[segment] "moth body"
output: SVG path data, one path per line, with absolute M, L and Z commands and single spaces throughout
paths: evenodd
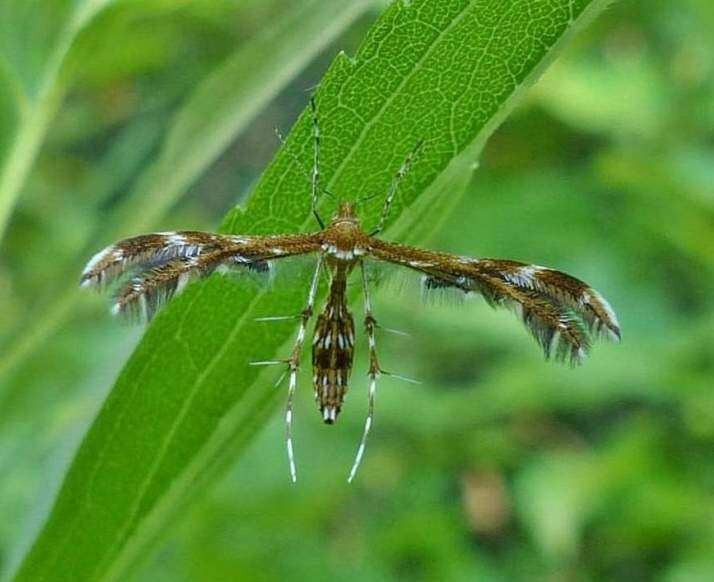
M 318 316 L 316 322 L 312 349 L 313 381 L 315 396 L 325 423 L 330 424 L 334 423 L 341 410 L 348 387 L 348 383 L 353 364 L 354 354 L 354 321 L 347 304 L 346 295 L 346 279 L 354 264 L 341 260 L 333 268 L 329 294 L 323 310 Z
M 360 444 L 348 480 L 353 480 L 362 459 L 368 435 L 373 424 L 375 396 L 379 377 L 384 374 L 377 356 L 377 323 L 373 312 L 365 263 L 389 263 L 420 273 L 425 291 L 451 289 L 478 294 L 494 307 L 508 307 L 517 313 L 546 355 L 575 364 L 582 360 L 590 348 L 592 336 L 603 335 L 619 341 L 621 331 L 614 312 L 603 296 L 581 280 L 557 270 L 506 259 L 474 258 L 393 243 L 376 237 L 385 226 L 400 180 L 404 177 L 420 144 L 409 154 L 393 178 L 376 229 L 364 231 L 351 202 L 342 202 L 326 227 L 318 213 L 319 173 L 319 134 L 316 106 L 312 99 L 314 163 L 312 175 L 312 212 L 320 228 L 317 232 L 260 236 L 227 235 L 192 231 L 170 232 L 142 235 L 117 242 L 93 256 L 82 273 L 80 285 L 101 287 L 118 280 L 120 288 L 111 311 L 120 314 L 135 312 L 149 320 L 160 306 L 194 279 L 231 270 L 269 271 L 271 262 L 308 254 L 317 260 L 303 311 L 296 315 L 266 317 L 262 320 L 298 319 L 299 325 L 292 353 L 284 359 L 251 363 L 287 365 L 288 391 L 286 410 L 286 439 L 291 481 L 297 481 L 292 435 L 293 401 L 309 322 L 313 315 L 323 269 L 329 274 L 328 296 L 316 319 L 312 343 L 313 389 L 323 421 L 332 425 L 340 414 L 347 391 L 354 360 L 355 334 L 354 320 L 347 303 L 347 279 L 356 268 L 361 274 L 364 309 L 363 325 L 368 349 L 367 415 Z

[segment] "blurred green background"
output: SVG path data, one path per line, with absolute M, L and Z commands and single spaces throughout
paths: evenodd
M 296 415 L 301 483 L 288 485 L 281 414 L 263 431 L 247 452 L 165 538 L 157 552 L 134 574 L 137 581 L 332 579 L 360 580 L 714 580 L 714 5 L 708 0 L 629 0 L 616 3 L 571 45 L 490 141 L 463 202 L 429 245 L 462 254 L 510 258 L 557 267 L 590 282 L 609 299 L 621 318 L 623 344 L 596 344 L 591 358 L 576 370 L 546 362 L 514 316 L 474 302 L 462 307 L 421 303 L 418 294 L 378 294 L 375 309 L 382 324 L 409 332 L 410 337 L 384 335 L 380 342 L 384 368 L 421 379 L 419 387 L 385 378 L 380 389 L 375 430 L 356 485 L 343 484 L 361 431 L 366 400 L 363 353 L 357 359 L 350 402 L 336 427 L 322 426 L 308 388 L 299 393 Z M 43 516 L 68 460 L 142 331 L 110 319 L 103 300 L 86 296 L 64 314 L 57 312 L 57 298 L 78 276 L 90 223 L 109 233 L 130 185 L 156 152 L 164 125 L 196 81 L 297 1 L 180 1 L 122 1 L 101 14 L 71 53 L 69 89 L 49 131 L 9 225 L 0 260 L 0 567 L 10 567 Z M 246 195 L 277 147 L 273 127 L 287 131 L 338 49 L 353 53 L 379 9 L 366 13 L 296 76 L 155 226 L 156 230 L 215 229 L 224 213 Z M 48 318 L 62 322 L 52 333 L 32 335 Z M 136 234 L 128 220 L 117 236 Z

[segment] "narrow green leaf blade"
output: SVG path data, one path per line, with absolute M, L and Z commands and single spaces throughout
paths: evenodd
M 192 286 L 159 315 L 132 356 L 76 456 L 47 523 L 19 573 L 18 580 L 67 579 L 77 580 L 118 579 L 190 497 L 196 494 L 262 424 L 280 395 L 271 382 L 277 374 L 246 366 L 249 361 L 267 359 L 279 353 L 294 331 L 288 326 L 255 323 L 257 316 L 297 313 L 302 309 L 307 286 L 302 278 L 268 291 L 215 276 L 206 283 Z M 566 38 L 607 4 L 603 1 L 532 0 L 521 3 L 505 3 L 498 0 L 423 0 L 392 4 L 372 29 L 355 59 L 338 58 L 324 79 L 317 94 L 322 130 L 324 184 L 333 192 L 350 199 L 386 190 L 393 174 L 419 139 L 426 144 L 403 187 L 392 217 L 400 217 L 392 232 L 409 230 L 409 225 L 438 218 L 420 212 L 405 212 L 456 158 L 469 147 L 477 151 L 520 93 L 532 81 Z M 232 232 L 257 233 L 303 230 L 311 226 L 308 185 L 294 155 L 309 167 L 312 143 L 309 117 L 302 115 L 285 146 L 263 176 L 245 212 L 236 210 L 227 217 L 223 227 Z M 374 224 L 382 201 L 372 199 L 362 214 L 367 227 Z M 355 373 L 354 391 L 362 389 Z M 319 422 L 317 416 L 299 421 Z M 327 215 L 332 201 L 324 200 Z M 297 449 L 298 459 L 309 452 Z
M 310 0 L 287 12 L 228 57 L 226 61 L 199 83 L 170 123 L 158 156 L 137 178 L 124 202 L 107 217 L 98 225 L 87 224 L 86 236 L 92 240 L 94 247 L 107 244 L 108 239 L 127 236 L 134 229 L 151 229 L 188 190 L 236 136 L 240 134 L 266 104 L 300 72 L 312 58 L 370 7 L 372 0 Z M 78 295 L 74 280 L 68 280 L 69 287 L 62 292 L 56 292 L 57 299 L 32 321 L 25 323 L 0 360 L 0 380 L 21 364 L 39 345 L 68 319 L 74 311 Z M 0 400 L 7 396 L 0 381 Z M 80 264 L 67 267 L 68 271 L 82 269 Z M 87 254 L 97 249 L 88 247 Z M 0 94 L 0 113 L 3 98 Z
M 0 4 L 0 70 L 5 74 L 0 76 L 0 91 L 14 96 L 15 104 L 0 98 L 0 123 L 4 118 L 13 117 L 6 128 L 13 137 L 0 139 L 0 244 L 20 192 L 63 94 L 64 88 L 60 73 L 68 53 L 78 34 L 91 22 L 94 17 L 115 0 L 78 0 L 74 2 L 51 0 L 43 2 L 30 2 L 22 0 L 3 0 Z
M 237 51 L 200 84 L 175 118 L 157 159 L 138 180 L 122 208 L 117 213 L 117 222 L 125 232 L 128 224 L 137 229 L 149 228 L 205 170 L 273 97 L 303 70 L 310 60 L 370 7 L 373 0 L 339 1 L 310 0 L 302 2 L 270 27 L 259 33 L 242 49 Z

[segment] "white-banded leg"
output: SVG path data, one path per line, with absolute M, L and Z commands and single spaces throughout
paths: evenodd
M 363 261 L 360 265 L 362 276 L 364 299 L 364 322 L 368 340 L 369 350 L 369 368 L 368 409 L 362 436 L 355 459 L 348 478 L 348 482 L 352 482 L 361 463 L 365 450 L 368 437 L 373 423 L 375 399 L 377 381 L 381 374 L 381 369 L 378 360 L 376 346 L 376 332 L 377 323 L 373 315 L 368 285 L 367 277 Z
M 369 235 L 374 236 L 382 231 L 389 215 L 394 198 L 401 180 L 408 172 L 414 158 L 423 144 L 423 141 L 419 141 L 413 150 L 410 152 L 393 178 L 383 207 L 381 216 L 378 225 Z
M 324 229 L 325 225 L 317 210 L 319 186 L 320 166 L 319 162 L 320 142 L 320 134 L 316 103 L 314 95 L 310 99 L 310 104 L 312 119 L 313 138 L 314 142 L 312 175 L 311 186 L 311 197 L 312 211 L 321 229 Z
M 288 394 L 285 416 L 286 426 L 286 445 L 288 457 L 291 481 L 295 483 L 297 479 L 292 433 L 293 421 L 293 408 L 294 396 L 297 385 L 297 378 L 299 370 L 300 358 L 304 344 L 307 331 L 307 325 L 313 313 L 315 299 L 317 292 L 323 260 L 323 255 L 318 255 L 317 263 L 311 283 L 305 308 L 299 316 L 300 324 L 294 346 L 290 356 L 287 360 L 275 360 L 256 362 L 252 362 L 251 365 L 287 364 L 287 369 L 276 383 L 276 387 L 281 384 L 286 374 L 289 375 Z M 270 318 L 260 318 L 260 320 L 267 321 L 283 319 L 282 317 Z
M 276 316 L 266 316 L 262 317 L 254 318 L 254 321 L 259 322 L 289 321 L 301 319 L 302 315 L 298 315 Z
M 286 442 L 290 471 L 291 480 L 294 484 L 297 480 L 292 435 L 293 407 L 294 394 L 297 384 L 297 377 L 299 370 L 300 357 L 304 344 L 307 331 L 307 324 L 312 315 L 316 296 L 323 259 L 322 255 L 318 255 L 317 263 L 310 287 L 306 306 L 302 313 L 300 325 L 294 347 L 288 362 L 289 380 L 288 397 L 286 407 Z

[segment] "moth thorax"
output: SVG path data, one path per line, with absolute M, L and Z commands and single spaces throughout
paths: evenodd
M 339 414 L 347 391 L 349 378 L 353 363 L 354 329 L 353 318 L 347 307 L 345 295 L 345 274 L 338 272 L 332 282 L 329 296 L 324 309 L 317 318 L 313 342 L 313 381 L 315 396 L 325 423 L 333 424 Z

